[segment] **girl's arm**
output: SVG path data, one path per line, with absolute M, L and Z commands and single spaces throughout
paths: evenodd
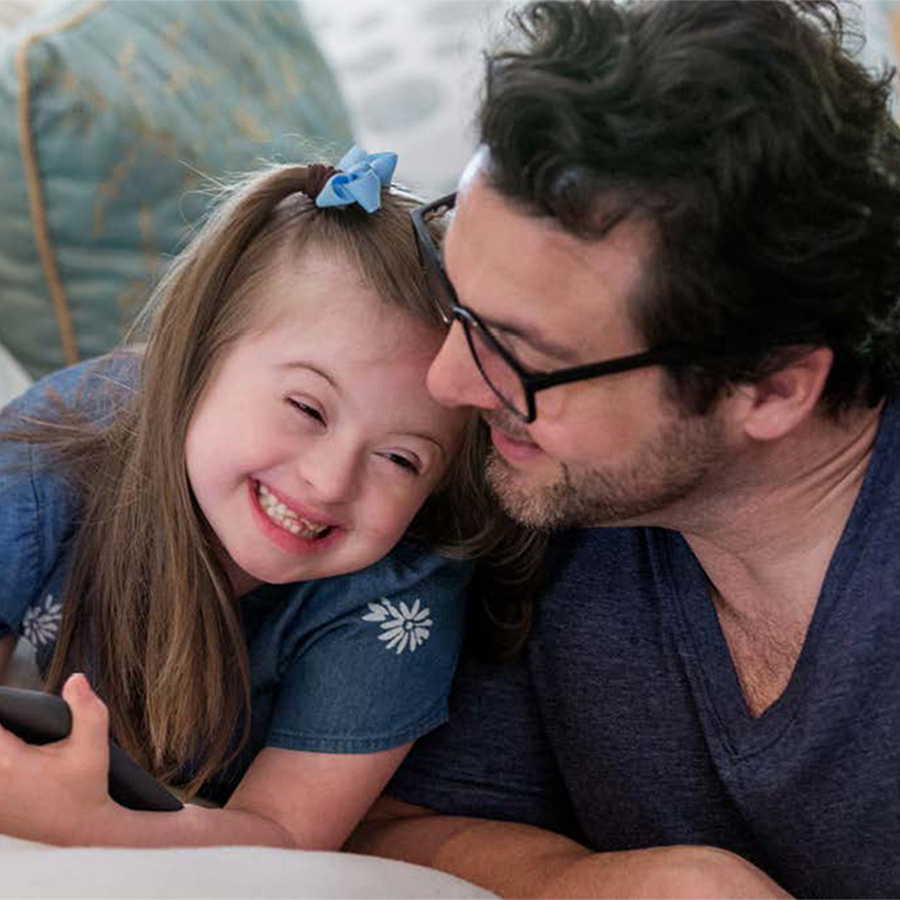
M 14 836 L 56 844 L 126 846 L 190 846 L 243 844 L 337 851 L 385 786 L 411 745 L 369 754 L 322 754 L 266 748 L 258 755 L 225 808 L 212 809 L 189 805 L 181 811 L 169 813 L 131 811 L 111 801 L 107 791 L 108 745 L 108 717 L 105 705 L 92 692 L 83 676 L 75 675 L 66 683 L 63 693 L 72 710 L 72 732 L 66 740 L 40 747 L 27 745 L 0 728 L 0 831 Z

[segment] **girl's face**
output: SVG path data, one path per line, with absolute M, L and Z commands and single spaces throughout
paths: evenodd
M 426 372 L 440 345 L 443 335 L 384 303 L 374 292 L 363 287 L 350 265 L 337 255 L 327 257 L 312 250 L 298 259 L 276 263 L 254 302 L 257 327 L 233 344 L 218 363 L 190 421 L 185 448 L 188 477 L 199 506 L 220 542 L 223 561 L 239 596 L 262 582 L 284 583 L 330 576 L 361 569 L 383 557 L 398 541 L 443 474 L 460 441 L 468 413 L 439 406 L 426 391 Z

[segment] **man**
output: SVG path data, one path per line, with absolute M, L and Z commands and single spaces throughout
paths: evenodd
M 418 228 L 436 297 L 455 322 L 428 378 L 436 398 L 481 408 L 493 440 L 491 483 L 513 516 L 540 529 L 591 526 L 556 537 L 526 650 L 514 665 L 461 667 L 449 725 L 420 743 L 351 847 L 445 868 L 508 895 L 779 894 L 823 897 L 900 896 L 900 465 L 900 301 L 900 142 L 887 110 L 887 78 L 874 79 L 841 48 L 841 16 L 832 6 L 716 2 L 615 5 L 576 2 L 537 4 L 525 12 L 516 48 L 491 60 L 480 126 L 484 146 L 462 182 L 441 261 Z

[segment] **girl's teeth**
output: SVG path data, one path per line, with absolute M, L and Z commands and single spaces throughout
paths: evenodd
M 292 509 L 276 499 L 264 485 L 259 484 L 257 493 L 261 507 L 269 518 L 281 527 L 295 535 L 301 535 L 305 537 L 316 537 L 330 526 L 314 524 L 302 518 Z

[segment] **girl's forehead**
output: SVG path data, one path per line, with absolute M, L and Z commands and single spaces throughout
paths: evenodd
M 426 433 L 447 449 L 454 445 L 466 416 L 459 410 L 441 406 L 427 390 L 427 372 L 441 345 L 443 333 L 374 298 L 380 309 L 378 316 L 351 315 L 350 303 L 343 308 L 346 315 L 302 315 L 286 312 L 267 329 L 238 342 L 226 367 L 233 384 L 246 385 L 252 379 L 263 391 L 298 392 L 327 405 L 331 421 L 352 422 L 369 435 Z
M 399 350 L 424 345 L 436 350 L 445 333 L 442 326 L 426 319 L 425 304 L 417 305 L 415 299 L 408 296 L 384 296 L 365 282 L 361 274 L 341 251 L 324 251 L 314 245 L 295 255 L 281 254 L 258 284 L 252 298 L 256 330 L 262 332 L 281 331 L 286 339 L 308 339 L 314 335 L 319 338 L 343 335 L 368 337 L 371 342 L 385 343 Z

